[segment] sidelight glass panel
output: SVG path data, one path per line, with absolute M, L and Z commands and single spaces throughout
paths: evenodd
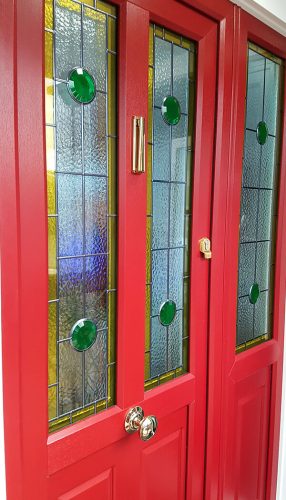
M 191 187 L 192 134 L 194 114 L 195 64 L 196 47 L 194 43 L 157 26 L 151 25 L 149 41 L 149 107 L 147 191 L 147 258 L 145 384 L 146 391 L 161 383 L 172 379 L 186 372 L 188 368 L 189 320 L 189 275 L 190 243 L 189 239 Z
M 237 312 L 237 353 L 271 338 L 272 332 L 272 323 L 273 285 L 275 266 L 275 251 L 277 208 L 279 181 L 279 142 L 281 131 L 280 122 L 282 102 L 281 92 L 282 84 L 282 61 L 276 57 L 251 43 L 248 48 L 248 72 L 245 133 L 241 199 L 239 266 Z
M 116 121 L 116 8 L 103 1 L 45 0 L 45 64 L 46 146 L 48 220 L 49 319 L 48 323 L 49 341 L 48 379 L 49 427 L 51 432 L 112 406 L 115 402 L 116 247 L 117 206 L 116 185 Z

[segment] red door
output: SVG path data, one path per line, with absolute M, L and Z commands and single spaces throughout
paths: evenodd
M 219 439 L 214 433 L 210 433 L 207 459 L 207 499 L 275 499 L 276 492 L 283 348 L 285 293 L 285 88 L 284 79 L 285 39 L 267 27 L 235 7 L 234 18 L 233 81 L 232 85 L 233 99 L 229 161 L 224 252 L 225 256 L 224 277 L 222 281 L 222 337 L 218 336 L 218 331 L 211 319 L 210 332 L 214 327 L 214 341 L 210 341 L 210 360 L 209 373 L 214 375 L 214 367 L 221 365 L 221 384 L 214 388 L 214 382 L 210 380 L 209 411 L 209 426 L 216 422 Z M 217 312 L 214 308 L 211 315 L 214 319 Z M 222 354 L 219 363 L 218 350 Z
M 134 499 L 198 499 L 203 497 L 206 405 L 209 252 L 206 241 L 205 254 L 200 254 L 199 239 L 210 236 L 210 227 L 216 79 L 217 27 L 213 21 L 172 0 L 104 3 L 89 1 L 62 0 L 42 2 L 28 0 L 4 4 L 1 55 L 3 69 L 2 108 L 2 165 L 2 256 L 4 356 L 8 499 Z M 133 408 L 130 425 L 136 433 L 130 434 L 125 431 L 126 414 Z M 133 173 L 144 164 L 144 147 L 147 173 Z M 143 420 L 138 406 L 151 418 Z M 145 145 L 143 130 L 144 118 L 146 131 Z

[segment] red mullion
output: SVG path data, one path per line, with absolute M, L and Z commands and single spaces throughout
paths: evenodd
M 145 297 L 146 275 L 146 229 L 147 197 L 146 174 L 132 174 L 132 116 L 141 116 L 145 117 L 146 138 L 147 136 L 148 85 L 149 20 L 149 13 L 134 4 L 127 2 L 121 6 L 119 17 L 119 117 L 118 178 L 118 194 L 119 200 L 118 215 L 118 290 L 117 365 L 117 405 L 123 409 L 144 399 L 144 363 L 145 341 Z
M 213 22 L 206 17 L 173 0 L 161 0 L 130 0 L 135 4 L 149 11 L 150 13 L 150 17 L 155 24 L 165 26 L 181 35 L 196 41 L 198 41 L 207 35 L 213 26 Z
M 191 236 L 190 299 L 190 337 L 189 370 L 195 377 L 195 399 L 194 414 L 190 419 L 190 424 L 195 427 L 189 429 L 188 448 L 187 499 L 194 499 L 203 498 L 204 484 L 204 469 L 206 422 L 206 399 L 207 369 L 209 296 L 208 295 L 210 268 L 211 261 L 204 259 L 199 250 L 199 239 L 203 237 L 210 237 L 211 225 L 213 160 L 213 149 L 215 118 L 216 70 L 217 62 L 217 27 L 214 23 L 212 29 L 198 44 L 198 59 L 196 105 L 194 166 L 192 212 L 193 216 Z
M 230 144 L 229 163 L 227 175 L 227 198 L 225 222 L 225 236 L 224 251 L 225 255 L 224 266 L 224 272 L 222 276 L 223 296 L 223 311 L 221 365 L 222 382 L 221 391 L 221 419 L 220 428 L 225 430 L 228 416 L 232 414 L 233 410 L 228 377 L 235 360 L 236 328 L 236 303 L 234 299 L 237 293 L 237 280 L 239 232 L 233 229 L 239 227 L 240 211 L 240 200 L 242 169 L 242 163 L 244 139 L 246 79 L 247 47 L 240 43 L 241 30 L 239 12 L 238 8 L 234 6 L 233 50 L 231 55 L 233 67 L 231 84 L 232 88 L 232 97 L 229 103 L 231 109 Z M 224 431 L 221 436 L 219 455 L 220 459 L 220 473 L 218 479 L 218 498 L 224 498 L 224 475 L 227 452 L 227 443 Z
M 2 233 L 1 237 L 3 276 L 2 280 L 3 310 L 4 408 L 7 467 L 7 491 L 10 500 L 45 498 L 46 494 L 47 382 L 47 321 L 43 323 L 42 319 L 47 317 L 47 247 L 46 222 L 46 199 L 44 148 L 43 56 L 42 3 L 29 0 L 13 2 L 13 10 L 6 10 L 8 24 L 3 31 L 6 36 L 4 42 L 3 67 L 11 70 L 10 78 L 6 83 L 2 113 L 5 123 L 2 130 L 7 128 L 7 137 L 4 141 L 4 156 L 2 168 L 7 168 L 2 185 Z M 7 57 L 10 51 L 10 62 L 8 66 Z
M 281 138 L 282 138 L 280 186 L 278 212 L 276 266 L 275 279 L 275 292 L 278 298 L 278 302 L 275 302 L 273 329 L 274 337 L 277 341 L 280 353 L 277 363 L 274 364 L 272 372 L 272 385 L 270 409 L 269 457 L 268 461 L 267 482 L 267 492 L 266 499 L 273 500 L 276 498 L 279 445 L 280 430 L 281 408 L 282 382 L 283 366 L 284 339 L 285 317 L 286 274 L 286 261 L 285 257 L 286 253 L 286 175 L 286 88 L 284 84 L 284 93 L 283 97 L 284 107 Z M 284 82 L 286 82 L 286 68 L 284 68 Z
M 0 220 L 1 256 L 1 284 L 2 340 L 3 384 L 6 478 L 6 485 L 7 497 L 12 500 L 22 500 L 23 463 L 21 459 L 21 428 L 20 421 L 21 415 L 20 394 L 20 355 L 19 346 L 20 330 L 19 297 L 17 292 L 19 284 L 18 235 L 18 206 L 16 193 L 18 192 L 17 174 L 15 164 L 17 156 L 17 137 L 15 115 L 17 107 L 14 85 L 16 76 L 16 64 L 14 59 L 15 43 L 15 6 L 13 2 L 5 2 L 2 6 L 0 21 L 0 57 L 2 72 L 2 90 L 0 94 L 0 104 L 1 108 L 0 121 L 1 129 L 0 166 L 0 199 L 1 215 Z
M 47 209 L 46 168 L 44 139 L 45 135 L 44 94 L 43 3 L 32 0 L 17 0 L 17 55 L 18 141 L 19 211 L 19 224 L 18 228 L 19 240 L 20 280 L 19 284 L 21 331 L 20 345 L 21 395 L 22 455 L 25 473 L 23 488 L 23 496 L 32 500 L 46 497 L 47 441 L 47 424 L 48 406 L 47 395 L 48 377 L 47 334 L 48 322 L 48 291 Z
M 226 235 L 226 216 L 228 175 L 230 163 L 229 148 L 231 137 L 231 110 L 233 62 L 232 57 L 234 38 L 233 32 L 234 14 L 232 5 L 231 9 L 226 9 L 224 18 L 219 25 L 218 79 L 217 90 L 217 113 L 214 170 L 213 204 L 212 209 L 213 216 L 212 221 L 212 246 L 213 252 L 210 282 L 210 312 L 208 370 L 208 408 L 207 431 L 206 462 L 206 484 L 205 497 L 209 500 L 216 500 L 218 495 L 220 468 L 221 424 L 222 384 L 222 374 L 223 370 L 221 354 L 223 347 L 223 339 L 224 289 L 223 282 L 225 251 L 223 243 Z

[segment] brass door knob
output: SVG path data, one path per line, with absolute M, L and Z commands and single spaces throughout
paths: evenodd
M 137 406 L 131 409 L 130 409 L 126 416 L 125 421 L 125 429 L 127 433 L 133 433 L 139 430 L 139 434 L 142 441 L 147 441 L 152 438 L 155 434 L 158 426 L 158 422 L 156 416 L 150 416 L 144 417 L 144 412 L 142 408 Z

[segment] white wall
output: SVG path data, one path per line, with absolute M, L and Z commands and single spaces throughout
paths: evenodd
M 283 21 L 286 22 L 286 4 L 285 0 L 255 0 L 257 4 L 261 5 L 263 7 L 269 11 L 274 15 Z

